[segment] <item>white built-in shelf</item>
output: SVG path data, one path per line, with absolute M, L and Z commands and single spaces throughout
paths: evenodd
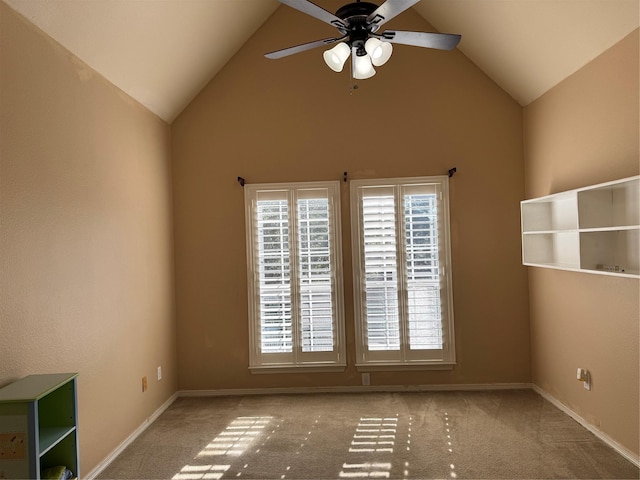
M 640 278 L 640 175 L 619 180 L 559 193 L 521 202 L 523 265 L 543 267 L 635 278 Z

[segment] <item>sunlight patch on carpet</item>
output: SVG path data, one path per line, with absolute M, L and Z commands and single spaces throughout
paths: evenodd
M 239 456 L 243 454 L 246 450 L 264 430 L 272 419 L 270 416 L 257 416 L 253 417 L 239 417 L 232 421 L 226 429 L 215 438 L 199 453 L 197 457 L 224 455 Z
M 230 467 L 230 465 L 187 465 L 182 468 L 180 472 L 172 477 L 172 480 L 220 480 L 224 474 Z

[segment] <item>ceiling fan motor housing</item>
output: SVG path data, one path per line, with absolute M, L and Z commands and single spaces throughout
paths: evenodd
M 366 20 L 366 18 L 378 8 L 378 6 L 372 3 L 366 2 L 356 2 L 345 5 L 337 10 L 336 16 L 344 20 L 348 19 L 355 16 L 364 16 Z
M 348 43 L 358 51 L 358 55 L 365 55 L 364 45 L 370 34 L 378 29 L 378 25 L 374 22 L 367 22 L 367 18 L 379 7 L 371 2 L 358 2 L 347 4 L 337 10 L 336 16 L 343 20 L 347 29 L 337 27 L 344 35 L 349 35 Z

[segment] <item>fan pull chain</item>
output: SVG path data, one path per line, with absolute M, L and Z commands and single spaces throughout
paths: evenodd
M 356 49 L 352 48 L 350 65 L 349 86 L 349 95 L 353 95 L 354 91 L 358 90 L 359 87 L 355 78 L 355 63 Z

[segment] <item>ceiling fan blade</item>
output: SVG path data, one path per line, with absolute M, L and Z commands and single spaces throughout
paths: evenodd
M 303 44 L 279 50 L 265 54 L 265 57 L 271 59 L 277 59 L 285 57 L 291 55 L 299 53 L 315 48 L 323 46 L 330 45 L 344 38 L 345 37 L 339 38 L 329 38 Z
M 367 19 L 367 23 L 372 23 L 380 26 L 387 22 L 420 1 L 421 0 L 386 0 L 383 4 L 378 7 L 375 11 L 371 13 Z
M 346 28 L 345 24 L 341 19 L 330 12 L 307 0 L 278 0 L 282 3 L 318 19 L 335 27 Z
M 461 39 L 461 35 L 455 34 L 436 33 L 424 32 L 400 31 L 394 31 L 388 30 L 383 32 L 381 36 L 386 40 L 393 43 L 422 47 L 444 50 L 450 50 L 456 47 Z

